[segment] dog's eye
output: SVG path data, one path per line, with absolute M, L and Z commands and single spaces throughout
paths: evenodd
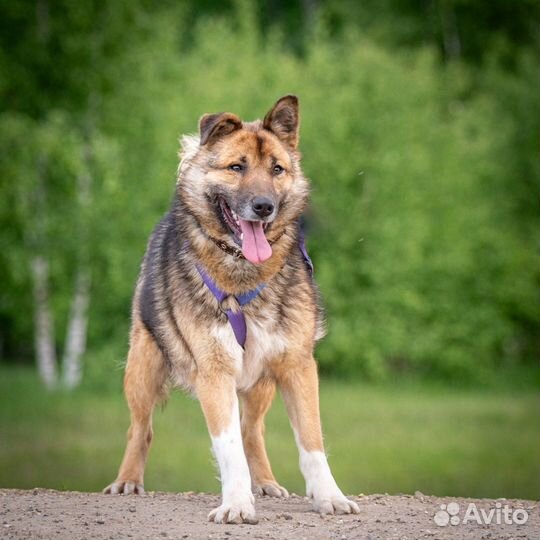
M 240 172 L 244 169 L 243 165 L 236 163 L 235 163 L 228 166 L 228 169 L 233 171 L 236 172 Z
M 284 168 L 283 167 L 279 165 L 275 165 L 273 169 L 273 173 L 276 175 L 278 175 L 284 172 Z

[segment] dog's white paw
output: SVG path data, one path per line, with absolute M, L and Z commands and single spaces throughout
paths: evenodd
M 227 497 L 219 507 L 211 511 L 208 516 L 209 521 L 212 521 L 216 523 L 223 523 L 240 524 L 244 523 L 249 524 L 254 524 L 258 523 L 253 502 L 253 496 L 250 494 L 243 497 Z
M 307 451 L 299 444 L 300 456 L 300 466 L 306 480 L 306 491 L 313 503 L 314 509 L 322 515 L 327 514 L 342 514 L 359 513 L 359 508 L 356 503 L 347 499 L 337 485 L 328 465 L 326 455 L 321 451 Z
M 359 507 L 355 502 L 348 499 L 339 491 L 328 495 L 323 495 L 313 499 L 313 504 L 314 510 L 322 515 L 331 514 L 344 514 L 359 513 Z
M 111 484 L 102 490 L 103 494 L 110 494 L 115 495 L 122 494 L 126 495 L 135 494 L 140 495 L 145 493 L 144 487 L 142 483 L 138 483 L 133 481 L 116 481 Z
M 269 481 L 259 484 L 255 485 L 253 488 L 253 492 L 257 495 L 267 495 L 272 497 L 283 498 L 288 498 L 289 494 L 287 490 L 274 481 Z

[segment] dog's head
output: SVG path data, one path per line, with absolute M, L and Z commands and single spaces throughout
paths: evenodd
M 261 121 L 245 122 L 232 113 L 205 114 L 200 121 L 200 136 L 196 139 L 189 137 L 183 138 L 183 148 L 178 187 L 180 196 L 190 212 L 196 219 L 203 232 L 228 244 L 240 246 L 244 257 L 253 264 L 263 263 L 272 256 L 271 242 L 281 236 L 286 226 L 296 221 L 304 209 L 308 199 L 308 184 L 300 169 L 300 155 L 297 150 L 299 123 L 298 99 L 289 94 L 279 100 Z

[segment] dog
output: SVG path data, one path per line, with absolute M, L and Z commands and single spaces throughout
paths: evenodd
M 244 122 L 233 113 L 205 114 L 199 121 L 199 135 L 183 137 L 174 199 L 171 208 L 151 234 L 134 293 L 130 344 L 123 386 L 132 417 L 126 449 L 116 480 L 103 490 L 110 494 L 144 494 L 143 473 L 152 437 L 152 412 L 171 386 L 183 387 L 199 399 L 209 431 L 222 485 L 222 504 L 209 513 L 209 520 L 218 523 L 257 523 L 253 494 L 288 497 L 287 490 L 276 481 L 267 456 L 264 440 L 264 420 L 278 386 L 284 399 L 299 452 L 300 465 L 314 509 L 321 514 L 358 513 L 358 505 L 345 497 L 333 478 L 324 450 L 319 411 L 317 366 L 313 356 L 315 342 L 324 336 L 323 314 L 299 223 L 308 202 L 310 184 L 302 173 L 299 150 L 299 106 L 297 97 L 288 94 L 277 101 L 262 121 Z

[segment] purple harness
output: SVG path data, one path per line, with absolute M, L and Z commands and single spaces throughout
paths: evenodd
M 236 339 L 239 345 L 244 349 L 247 335 L 247 328 L 245 316 L 241 309 L 237 312 L 227 309 L 225 313 L 231 326 Z M 207 273 L 200 265 L 196 264 L 196 267 L 203 281 L 207 287 L 212 293 L 220 305 L 230 295 L 224 291 L 220 289 Z M 241 295 L 235 296 L 238 303 L 241 307 L 247 304 L 257 297 L 262 290 L 267 286 L 264 282 L 252 290 Z M 310 275 L 313 276 L 314 268 L 312 261 L 307 252 L 303 230 L 299 229 L 299 248 Z

